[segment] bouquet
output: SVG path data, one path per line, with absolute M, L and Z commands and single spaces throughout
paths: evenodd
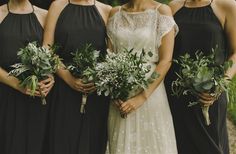
M 100 51 L 93 49 L 91 44 L 86 44 L 82 49 L 78 50 L 74 53 L 72 53 L 73 57 L 73 63 L 67 67 L 68 69 L 72 74 L 73 75 L 78 78 L 81 78 L 84 83 L 88 83 L 94 81 L 94 80 L 96 76 L 95 66 L 96 66 L 101 57 L 100 55 Z M 88 94 L 83 94 L 82 97 L 82 102 L 80 110 L 81 113 L 85 113 L 85 106 L 87 102 L 87 100 Z
M 179 77 L 172 83 L 172 88 L 173 94 L 177 96 L 184 95 L 193 94 L 191 95 L 196 95 L 200 93 L 210 93 L 212 97 L 213 96 L 217 98 L 221 95 L 222 91 L 228 91 L 228 84 L 229 82 L 225 75 L 226 71 L 232 66 L 232 61 L 227 61 L 223 64 L 218 64 L 215 60 L 215 55 L 214 49 L 211 54 L 207 56 L 206 56 L 201 52 L 196 52 L 194 58 L 191 58 L 189 54 L 186 54 L 182 56 L 177 60 L 173 60 L 178 64 L 179 64 L 180 68 L 179 72 L 175 74 Z M 209 106 L 205 107 L 206 106 L 201 106 L 204 118 L 205 118 L 206 125 L 210 125 L 210 120 L 208 110 L 209 112 Z M 199 102 L 189 102 L 189 106 L 193 106 Z
M 147 85 L 159 76 L 157 73 L 153 73 L 149 79 L 146 78 L 147 73 L 149 73 L 151 69 L 151 66 L 147 64 L 147 54 L 150 58 L 152 55 L 151 51 L 148 54 L 143 51 L 140 55 L 132 53 L 133 49 L 131 50 L 126 50 L 122 52 L 115 53 L 111 53 L 107 55 L 104 62 L 98 63 L 95 69 L 96 71 L 96 79 L 95 83 L 97 90 L 98 96 L 103 94 L 106 96 L 110 96 L 112 100 L 120 100 L 125 101 L 130 98 L 136 95 L 149 86 Z
M 29 88 L 31 91 L 31 96 L 34 96 L 36 90 L 37 90 L 39 82 L 45 79 L 50 75 L 56 72 L 57 68 L 59 67 L 60 61 L 59 57 L 54 54 L 51 50 L 46 48 L 37 46 L 37 42 L 33 42 L 28 44 L 25 48 L 21 48 L 18 52 L 17 55 L 20 60 L 20 63 L 17 63 L 11 66 L 14 69 L 9 72 L 9 75 L 16 77 L 20 80 L 20 86 L 24 87 L 25 88 Z M 41 89 L 39 87 L 39 90 L 41 94 L 41 100 L 43 105 L 46 105 L 46 101 L 45 97 L 42 93 Z M 56 48 L 50 48 L 53 50 Z

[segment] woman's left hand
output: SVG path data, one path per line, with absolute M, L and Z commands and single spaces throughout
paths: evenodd
M 140 95 L 137 96 L 130 99 L 125 102 L 121 102 L 120 105 L 120 109 L 121 115 L 126 115 L 134 111 L 144 104 L 144 103 L 146 100 L 145 98 Z
M 216 95 L 207 93 L 200 93 L 199 95 L 198 93 L 198 97 L 201 104 L 202 102 L 202 104 L 204 107 L 211 106 L 217 99 Z
M 53 75 L 49 75 L 51 76 L 48 76 L 48 78 L 44 80 L 39 83 L 39 89 L 41 90 L 42 94 L 42 95 L 47 96 L 50 91 L 52 88 L 55 82 Z

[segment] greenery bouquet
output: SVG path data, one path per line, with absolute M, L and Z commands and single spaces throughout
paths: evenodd
M 81 79 L 85 83 L 93 82 L 95 80 L 96 74 L 95 67 L 100 59 L 101 59 L 100 53 L 101 52 L 94 49 L 91 44 L 86 44 L 86 45 L 79 50 L 78 50 L 74 53 L 72 53 L 73 57 L 73 63 L 66 67 L 68 68 L 68 69 L 72 74 L 74 76 Z M 84 93 L 82 96 L 82 102 L 80 110 L 81 113 L 85 113 L 85 106 L 87 102 L 87 100 L 88 94 Z
M 97 90 L 98 96 L 103 94 L 106 96 L 110 96 L 112 100 L 120 100 L 125 101 L 141 92 L 143 89 L 147 88 L 148 84 L 158 77 L 158 73 L 153 73 L 149 79 L 146 78 L 147 73 L 151 72 L 151 66 L 147 64 L 147 55 L 151 58 L 152 54 L 151 51 L 147 54 L 144 51 L 144 49 L 140 55 L 132 53 L 133 49 L 131 50 L 125 50 L 122 52 L 115 53 L 111 53 L 107 55 L 104 62 L 97 64 L 96 68 L 96 79 L 95 83 Z
M 182 95 L 186 95 L 190 94 L 196 96 L 199 94 L 204 93 L 210 93 L 212 97 L 213 96 L 217 98 L 220 96 L 223 91 L 227 91 L 229 90 L 228 86 L 229 82 L 229 79 L 226 79 L 225 73 L 232 65 L 232 61 L 227 61 L 223 64 L 218 64 L 215 59 L 215 53 L 214 49 L 210 55 L 206 56 L 201 52 L 197 52 L 195 53 L 195 57 L 193 58 L 188 54 L 186 54 L 182 56 L 180 56 L 178 60 L 174 60 L 180 67 L 179 72 L 175 72 L 178 77 L 174 82 L 173 80 L 172 87 L 173 95 L 179 96 Z M 202 105 L 201 107 L 202 109 L 203 115 L 205 119 L 206 125 L 210 125 L 210 120 L 208 110 L 209 112 L 209 106 L 206 106 L 208 107 Z M 199 102 L 190 102 L 189 106 L 191 106 L 196 104 Z
M 20 59 L 20 63 L 17 63 L 11 66 L 14 69 L 9 72 L 9 75 L 17 77 L 20 81 L 20 86 L 21 86 L 25 88 L 29 88 L 31 90 L 31 94 L 33 97 L 38 87 L 41 94 L 41 96 L 42 104 L 45 105 L 46 104 L 46 100 L 44 95 L 43 95 L 41 90 L 38 86 L 39 82 L 47 78 L 51 75 L 56 72 L 57 68 L 59 67 L 60 61 L 59 56 L 55 55 L 53 51 L 55 48 L 48 49 L 43 47 L 38 46 L 36 42 L 33 42 L 28 44 L 25 48 L 21 48 L 17 54 L 18 58 Z

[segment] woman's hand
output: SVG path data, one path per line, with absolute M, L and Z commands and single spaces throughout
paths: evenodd
M 79 92 L 86 93 L 91 93 L 95 91 L 96 89 L 95 85 L 93 84 L 95 83 L 84 83 L 82 79 L 74 78 L 76 77 L 71 76 L 70 79 L 67 80 L 68 85 L 73 89 Z
M 145 97 L 144 98 L 142 94 L 140 94 L 130 99 L 125 102 L 121 102 L 120 100 L 120 104 L 119 108 L 121 113 L 121 115 L 126 115 L 136 110 L 144 104 L 146 100 Z
M 32 95 L 32 90 L 31 90 L 28 88 L 19 87 L 21 86 L 19 84 L 17 90 L 22 93 L 26 95 L 32 96 L 41 97 L 41 94 L 39 90 L 36 90 L 34 93 L 34 95 Z
M 39 83 L 39 88 L 37 89 L 43 96 L 47 96 L 50 91 L 54 85 L 55 81 L 53 75 L 49 75 L 47 79 L 44 80 Z
M 198 101 L 205 107 L 213 105 L 213 103 L 217 100 L 217 96 L 219 95 L 206 93 L 201 93 L 199 94 L 198 95 Z

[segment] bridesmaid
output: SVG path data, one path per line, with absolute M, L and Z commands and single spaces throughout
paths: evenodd
M 8 72 L 11 70 L 10 65 L 19 62 L 17 58 L 17 51 L 21 48 L 25 46 L 28 42 L 35 41 L 42 43 L 43 29 L 44 23 L 47 13 L 47 11 L 34 6 L 27 0 L 10 0 L 7 4 L 0 6 L 0 154 L 40 154 L 44 134 L 47 106 L 42 106 L 40 98 L 33 98 L 29 96 L 30 90 L 19 87 L 19 81 L 17 78 L 8 76 Z M 43 92 L 46 96 L 51 89 L 54 82 L 52 78 L 49 78 L 41 82 L 41 88 L 43 88 Z M 39 92 L 36 92 L 36 96 L 39 96 Z M 42 87 L 46 85 L 46 89 Z
M 236 31 L 235 27 L 236 23 L 236 4 L 234 0 L 175 0 L 170 3 L 174 16 L 175 20 L 179 27 L 180 31 L 177 36 L 174 51 L 174 57 L 175 59 L 187 52 L 192 55 L 198 50 L 205 52 L 205 54 L 209 54 L 212 48 L 218 47 L 216 58 L 217 62 L 222 63 L 228 59 L 230 59 L 235 63 L 236 61 Z M 176 134 L 178 149 L 179 154 L 229 154 L 229 149 L 226 122 L 227 100 L 224 92 L 218 99 L 212 97 L 208 94 L 205 94 L 200 97 L 199 101 L 204 105 L 210 106 L 210 110 L 209 112 L 211 120 L 211 125 L 209 126 L 205 125 L 204 119 L 202 114 L 200 104 L 190 108 L 187 106 L 188 102 L 196 99 L 191 97 L 186 98 L 186 97 L 177 98 L 171 95 L 171 82 L 176 79 L 175 71 L 178 71 L 178 66 L 174 63 L 166 78 L 166 87 L 168 92 L 169 101 L 173 116 Z M 235 64 L 232 68 L 228 70 L 227 74 L 231 79 L 236 74 L 236 68 Z
M 82 95 L 84 92 L 89 93 L 93 92 L 95 88 L 93 83 L 83 84 L 80 79 L 76 78 L 66 69 L 60 69 L 57 73 L 58 77 L 56 77 L 56 85 L 54 91 L 52 103 L 50 109 L 49 146 L 45 149 L 51 154 L 104 154 L 105 152 L 107 140 L 107 124 L 109 99 L 97 95 L 93 93 L 88 96 L 87 104 L 85 108 L 86 113 L 81 115 L 80 110 Z M 94 0 L 59 0 L 53 2 L 50 8 L 44 36 L 44 45 L 51 44 L 55 44 L 59 46 L 58 55 L 62 58 L 65 65 L 72 62 L 72 58 L 71 53 L 77 49 L 82 47 L 87 43 L 91 43 L 94 48 L 101 51 L 102 55 L 106 53 L 106 27 L 105 27 L 111 7 Z

